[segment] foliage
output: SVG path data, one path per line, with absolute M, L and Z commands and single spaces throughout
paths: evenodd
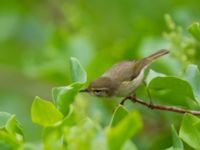
M 109 126 L 104 129 L 95 122 L 90 119 L 86 116 L 81 116 L 78 111 L 75 107 L 71 105 L 74 100 L 73 98 L 67 106 L 65 103 L 59 103 L 64 105 L 63 109 L 64 108 L 70 110 L 66 115 L 66 111 L 60 110 L 59 112 L 60 105 L 56 105 L 56 100 L 55 105 L 49 101 L 36 97 L 32 105 L 31 113 L 33 122 L 34 122 L 44 127 L 43 132 L 43 147 L 46 149 L 84 149 L 92 149 L 96 147 L 99 149 L 114 149 L 118 148 L 120 149 L 135 148 L 133 144 L 129 140 L 134 134 L 140 130 L 142 126 L 142 122 L 139 113 L 135 111 L 129 113 L 124 107 L 120 106 L 118 107 L 113 115 L 113 118 Z M 16 122 L 10 121 L 13 117 L 6 113 L 1 113 L 1 119 L 2 137 L 9 141 L 10 139 L 15 137 L 7 137 L 3 130 L 4 126 L 8 131 L 8 136 L 10 132 L 16 133 L 19 129 Z M 72 70 L 73 79 L 78 79 L 71 85 L 78 84 L 82 84 L 86 81 L 81 79 L 82 82 L 78 82 L 80 78 L 86 79 L 85 76 L 86 76 L 85 72 L 80 65 L 78 61 L 74 58 L 72 58 L 71 61 L 72 66 L 76 66 Z M 23 146 L 22 142 L 16 146 L 15 143 L 6 143 L 6 141 L 2 140 L 3 144 L 4 144 L 13 148 Z M 57 92 L 53 92 L 54 97 L 59 97 L 64 94 L 62 90 Z M 75 93 L 69 88 L 61 87 L 65 89 L 64 93 Z M 76 86 L 72 87 L 78 92 L 80 86 Z M 71 98 L 71 94 L 68 94 L 67 99 Z M 12 131 L 15 125 L 17 130 Z M 60 99 L 60 101 L 67 101 L 64 99 Z M 77 77 L 77 71 L 80 76 L 80 77 Z M 11 122 L 16 123 L 11 126 Z M 100 143 L 102 146 L 98 147 Z M 115 145 L 117 141 L 118 145 Z M 16 141 L 17 145 L 17 138 Z
M 24 139 L 24 134 L 22 128 L 20 124 L 16 119 L 15 115 L 13 115 L 3 112 L 1 112 L 0 115 L 0 145 L 1 149 L 15 149 L 19 147 L 23 143 Z
M 200 33 L 200 27 L 199 23 L 194 23 L 190 26 L 189 26 L 188 30 L 199 42 L 200 40 L 200 35 L 199 37 Z
M 70 1 L 55 0 L 37 1 L 27 1 L 23 0 L 19 2 L 15 0 L 7 1 L 2 0 L 0 7 L 0 110 L 0 149 L 58 149 L 81 150 L 98 149 L 102 150 L 117 149 L 132 150 L 136 149 L 147 150 L 152 149 L 156 150 L 165 149 L 199 149 L 199 118 L 190 114 L 180 114 L 148 109 L 138 104 L 134 104 L 128 101 L 122 106 L 118 104 L 121 99 L 115 98 L 97 98 L 88 94 L 84 94 L 77 92 L 86 86 L 93 79 L 101 74 L 114 63 L 126 59 L 136 59 L 144 57 L 161 48 L 166 48 L 170 49 L 170 55 L 161 58 L 152 63 L 146 71 L 147 88 L 141 85 L 137 92 L 137 96 L 145 100 L 149 99 L 146 89 L 148 89 L 155 104 L 173 105 L 190 109 L 199 110 L 200 90 L 200 75 L 199 71 L 200 59 L 200 30 L 199 26 L 200 6 L 200 1 L 166 1 L 154 0 L 152 6 L 152 1 L 124 0 L 124 1 L 105 0 L 83 1 L 78 0 Z M 66 60 L 71 60 L 68 66 Z
M 119 105 L 113 114 L 110 124 L 104 128 L 94 121 L 80 113 L 76 105 L 73 105 L 76 96 L 82 86 L 86 81 L 86 73 L 76 58 L 71 58 L 70 62 L 72 78 L 74 82 L 70 85 L 62 87 L 53 88 L 52 94 L 53 94 L 54 103 L 42 99 L 38 97 L 33 101 L 31 111 L 32 121 L 42 126 L 43 126 L 42 147 L 46 149 L 77 149 L 81 150 L 90 149 L 103 149 L 107 150 L 126 149 L 136 149 L 135 145 L 130 140 L 142 127 L 142 120 L 138 111 L 134 110 L 129 112 L 124 106 Z M 155 96 L 155 92 L 162 100 L 162 98 L 171 96 L 172 99 L 182 99 L 182 101 L 194 101 L 199 102 L 198 84 L 200 84 L 200 73 L 196 65 L 190 65 L 183 77 L 168 76 L 151 70 L 147 76 L 147 87 Z M 1 148 L 6 149 L 26 148 L 26 144 L 23 139 L 23 133 L 20 123 L 15 119 L 15 115 L 11 115 L 3 112 L 0 115 L 0 132 Z M 200 149 L 199 141 L 200 135 L 199 127 L 200 119 L 190 114 L 184 114 L 179 134 L 178 135 L 173 125 L 172 128 L 173 146 L 168 149 L 183 150 L 183 144 L 180 138 L 190 146 L 196 149 Z M 32 149 L 37 149 L 32 145 L 31 145 Z
M 200 128 L 200 124 L 199 123 L 200 119 L 199 118 L 189 114 L 185 114 L 183 118 L 180 130 L 179 135 L 183 140 L 185 142 L 189 145 L 195 149 L 199 149 L 200 147 L 199 141 L 200 137 L 199 132 Z

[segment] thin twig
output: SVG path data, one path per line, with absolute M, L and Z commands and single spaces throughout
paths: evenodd
M 148 103 L 136 97 L 132 97 L 130 96 L 125 98 L 124 97 L 123 102 L 125 102 L 125 100 L 131 100 L 132 102 L 141 104 L 146 106 L 152 109 L 156 109 L 170 111 L 180 113 L 189 113 L 195 115 L 200 115 L 200 111 L 197 111 L 185 109 L 173 106 L 160 105 L 156 104 Z

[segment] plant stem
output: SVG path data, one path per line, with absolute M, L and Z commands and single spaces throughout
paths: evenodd
M 200 111 L 197 111 L 185 109 L 173 106 L 160 105 L 156 104 L 148 103 L 143 100 L 140 99 L 136 97 L 128 96 L 129 97 L 125 97 L 123 100 L 124 103 L 126 99 L 127 100 L 131 100 L 132 102 L 141 104 L 146 106 L 152 109 L 164 110 L 169 111 L 180 113 L 189 113 L 195 115 L 200 115 Z

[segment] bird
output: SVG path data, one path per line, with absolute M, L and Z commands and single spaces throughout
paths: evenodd
M 135 93 L 136 90 L 141 84 L 144 80 L 144 71 L 146 67 L 150 64 L 156 59 L 169 53 L 169 50 L 163 49 L 160 50 L 148 56 L 141 59 L 135 60 L 124 60 L 117 63 L 112 66 L 102 74 L 102 75 L 90 82 L 88 86 L 84 89 L 80 90 L 80 92 L 87 92 L 99 97 L 114 97 L 112 96 L 120 97 L 124 97 L 129 96 Z

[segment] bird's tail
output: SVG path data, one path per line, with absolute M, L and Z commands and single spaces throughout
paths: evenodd
M 169 53 L 169 51 L 165 49 L 162 49 L 146 57 L 135 62 L 134 69 L 135 74 L 138 75 L 143 68 L 148 65 L 154 60 L 160 57 Z
M 154 60 L 160 57 L 169 53 L 169 51 L 165 49 L 163 49 L 159 50 L 159 51 L 152 54 L 142 59 L 142 60 L 144 63 L 144 65 L 146 65 L 150 63 Z

